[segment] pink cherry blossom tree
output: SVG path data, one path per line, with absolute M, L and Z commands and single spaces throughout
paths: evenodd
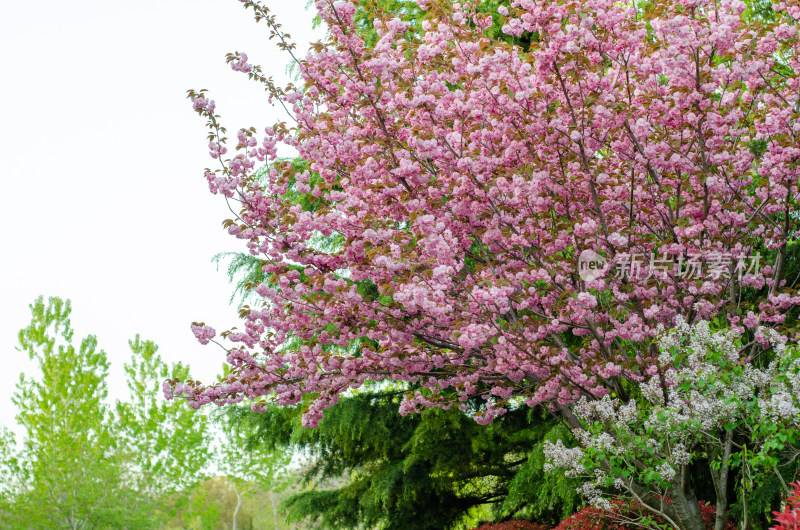
M 263 136 L 254 128 L 239 130 L 234 153 L 228 154 L 224 127 L 205 91 L 189 91 L 195 110 L 207 119 L 211 154 L 220 165 L 205 172 L 211 191 L 230 201 L 236 216 L 224 224 L 261 261 L 268 280 L 254 288 L 261 302 L 243 310 L 243 329 L 223 333 L 232 373 L 221 384 L 170 381 L 165 393 L 185 397 L 195 406 L 250 401 L 256 411 L 269 399 L 290 406 L 307 394 L 315 396 L 303 420 L 312 427 L 341 394 L 371 380 L 415 383 L 399 409 L 406 414 L 426 407 L 463 405 L 470 397 L 482 396 L 486 407 L 472 412 L 483 423 L 513 406 L 547 404 L 576 430 L 583 425 L 571 409 L 579 399 L 594 400 L 609 394 L 625 402 L 636 385 L 655 378 L 666 388 L 655 337 L 659 325 L 709 320 L 730 326 L 744 337 L 740 357 L 747 363 L 771 347 L 759 327 L 795 334 L 786 318 L 800 300 L 786 267 L 796 225 L 800 116 L 798 6 L 775 5 L 774 22 L 746 17 L 740 0 L 665 0 L 645 11 L 632 2 L 612 0 L 514 0 L 499 10 L 505 34 L 530 44 L 519 46 L 487 38 L 493 18 L 465 1 L 417 0 L 427 16 L 419 27 L 388 15 L 374 22 L 380 40 L 368 48 L 354 26 L 355 5 L 347 0 L 315 1 L 329 35 L 298 62 L 302 85 L 281 89 L 241 52 L 228 56 L 233 68 L 264 84 L 270 100 L 285 106 L 291 121 L 267 127 Z M 294 47 L 266 6 L 246 1 L 280 45 L 295 57 Z M 278 143 L 295 148 L 300 158 L 288 162 L 277 157 Z M 193 328 L 200 342 L 214 341 L 214 329 L 198 323 Z M 678 519 L 682 529 L 696 526 L 690 514 Z

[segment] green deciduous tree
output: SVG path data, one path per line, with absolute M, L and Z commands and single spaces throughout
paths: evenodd
M 17 464 L 16 459 L 17 449 L 14 434 L 7 428 L 0 426 L 0 528 L 8 528 L 13 527 L 13 520 L 14 516 L 13 503 L 14 484 L 15 478 L 13 471 Z
M 178 377 L 182 378 L 189 377 L 188 368 L 180 363 L 169 367 L 157 353 L 158 347 L 152 341 L 142 340 L 139 335 L 129 342 L 132 353 L 131 361 L 125 365 L 130 401 L 117 403 L 116 411 L 120 429 L 120 444 L 128 464 L 128 477 L 138 494 L 136 501 L 137 511 L 148 514 L 151 520 L 162 519 L 169 507 L 178 501 L 179 494 L 197 482 L 210 459 L 208 419 L 204 413 L 193 410 L 180 401 L 166 401 L 160 393 L 161 384 L 165 379 Z
M 105 402 L 107 395 L 106 378 L 109 366 L 105 352 L 97 348 L 97 339 L 89 334 L 75 347 L 70 322 L 71 304 L 58 298 L 50 298 L 46 304 L 41 296 L 31 305 L 32 319 L 30 325 L 19 332 L 20 350 L 26 352 L 42 371 L 39 379 L 21 376 L 13 400 L 19 411 L 17 419 L 27 433 L 12 465 L 14 478 L 19 487 L 14 499 L 14 509 L 18 521 L 22 526 L 32 528 L 66 528 L 75 529 L 135 526 L 141 522 L 137 514 L 129 509 L 132 492 L 124 482 L 124 464 L 119 457 L 109 408 Z
M 180 364 L 169 367 L 157 353 L 157 345 L 138 336 L 130 342 L 132 356 L 124 368 L 131 399 L 109 406 L 106 380 L 110 369 L 106 353 L 98 348 L 96 338 L 90 334 L 76 345 L 70 321 L 71 303 L 52 297 L 46 303 L 41 296 L 31 306 L 32 322 L 19 333 L 19 349 L 37 363 L 40 373 L 33 377 L 21 375 L 13 401 L 18 410 L 17 419 L 24 430 L 24 437 L 18 449 L 10 432 L 0 429 L 0 528 L 61 528 L 76 529 L 109 528 L 157 528 L 182 501 L 185 493 L 202 477 L 201 472 L 210 459 L 207 417 L 178 401 L 164 401 L 159 387 L 167 377 L 189 377 L 187 368 Z

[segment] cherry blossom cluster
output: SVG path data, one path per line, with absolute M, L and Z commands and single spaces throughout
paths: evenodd
M 621 396 L 625 385 L 665 377 L 655 341 L 660 328 L 718 318 L 754 340 L 753 356 L 770 347 L 759 327 L 784 331 L 786 316 L 800 301 L 796 286 L 785 278 L 787 249 L 796 228 L 800 85 L 800 51 L 794 10 L 777 11 L 775 24 L 746 20 L 739 0 L 665 0 L 646 18 L 633 2 L 614 0 L 515 0 L 499 12 L 505 33 L 529 42 L 524 46 L 489 39 L 492 17 L 467 3 L 420 1 L 428 16 L 418 28 L 388 13 L 374 22 L 380 40 L 368 49 L 354 22 L 354 2 L 319 0 L 315 2 L 329 35 L 297 63 L 302 85 L 279 89 L 243 53 L 229 55 L 231 67 L 266 86 L 271 100 L 287 108 L 290 122 L 238 131 L 235 149 L 227 144 L 215 105 L 203 92 L 190 92 L 194 109 L 209 122 L 210 153 L 219 167 L 205 172 L 211 190 L 231 203 L 236 214 L 225 225 L 261 263 L 268 280 L 253 288 L 260 302 L 244 310 L 242 330 L 225 334 L 231 376 L 217 385 L 190 384 L 183 392 L 193 405 L 234 403 L 246 398 L 257 408 L 267 399 L 290 406 L 309 393 L 315 397 L 303 420 L 312 427 L 340 394 L 374 379 L 414 383 L 400 410 L 405 414 L 433 406 L 462 406 L 484 423 L 518 403 L 547 404 L 564 414 L 573 402 L 590 403 L 611 392 Z M 681 256 L 764 255 L 765 265 L 748 273 L 699 278 L 675 274 L 673 266 L 656 278 L 599 274 L 586 280 L 578 274 L 577 257 L 587 249 L 604 258 L 612 269 L 627 256 L 654 254 L 676 263 Z M 675 409 L 673 421 L 682 424 L 700 414 L 728 415 L 722 387 L 719 395 L 699 394 L 693 410 Z M 283 34 L 262 4 L 245 1 L 283 43 Z M 300 157 L 290 162 L 276 157 L 279 143 L 296 149 Z M 784 397 L 774 395 L 774 414 L 793 410 Z M 668 404 L 676 390 L 666 378 L 658 392 Z M 485 401 L 478 411 L 466 407 L 476 395 Z M 210 330 L 194 330 L 201 343 L 210 339 Z
M 210 340 L 216 336 L 216 332 L 211 326 L 207 326 L 203 323 L 193 323 L 191 327 L 193 333 L 198 340 L 202 344 L 208 344 Z

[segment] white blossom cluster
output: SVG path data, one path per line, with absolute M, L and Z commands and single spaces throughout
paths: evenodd
M 544 466 L 544 472 L 550 472 L 557 468 L 564 470 L 567 477 L 575 478 L 585 473 L 585 467 L 583 467 L 584 452 L 580 447 L 570 448 L 565 447 L 561 440 L 557 440 L 555 444 L 550 443 L 549 441 L 545 442 L 544 451 L 546 462 Z
M 612 506 L 608 499 L 603 496 L 603 492 L 598 486 L 591 482 L 586 482 L 577 489 L 577 492 L 584 496 L 591 505 L 597 508 L 605 510 L 610 510 Z
M 604 503 L 602 491 L 611 487 L 625 493 L 633 493 L 629 488 L 637 473 L 643 475 L 643 469 L 655 471 L 661 484 L 677 480 L 678 470 L 691 462 L 692 450 L 702 443 L 721 443 L 727 430 L 747 419 L 751 424 L 768 421 L 784 428 L 800 428 L 800 354 L 795 346 L 787 346 L 786 339 L 770 328 L 758 328 L 755 337 L 758 346 L 771 346 L 773 359 L 766 368 L 758 368 L 748 361 L 751 347 L 744 348 L 736 330 L 712 331 L 710 324 L 704 321 L 691 325 L 679 318 L 673 330 L 660 329 L 658 335 L 659 354 L 654 375 L 640 384 L 642 399 L 637 403 L 633 398 L 626 403 L 609 395 L 591 400 L 583 398 L 571 408 L 585 428 L 572 431 L 581 447 L 568 449 L 560 440 L 554 444 L 545 442 L 546 471 L 558 469 L 570 477 L 581 477 L 587 480 L 579 490 L 593 505 L 600 506 Z

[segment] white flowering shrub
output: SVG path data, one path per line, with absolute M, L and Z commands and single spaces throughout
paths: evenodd
M 567 449 L 561 441 L 546 446 L 545 453 L 549 470 L 557 469 L 572 477 L 585 477 L 586 481 L 579 491 L 595 506 L 608 509 L 610 499 L 617 497 L 631 498 L 667 518 L 681 512 L 672 510 L 672 505 L 692 500 L 693 494 L 687 480 L 690 465 L 701 465 L 698 456 L 702 455 L 702 465 L 707 465 L 717 492 L 717 516 L 719 529 L 724 523 L 728 502 L 726 494 L 733 469 L 745 466 L 748 476 L 755 477 L 776 472 L 788 455 L 798 456 L 800 417 L 800 355 L 795 345 L 787 345 L 786 340 L 770 329 L 760 328 L 751 344 L 744 344 L 735 330 L 712 331 L 708 322 L 700 322 L 691 326 L 679 319 L 674 329 L 660 331 L 657 338 L 659 357 L 647 380 L 641 382 L 637 393 L 625 402 L 608 394 L 597 400 L 582 399 L 571 408 L 584 427 L 573 431 L 581 446 Z M 671 521 L 677 529 L 684 526 L 678 521 Z

